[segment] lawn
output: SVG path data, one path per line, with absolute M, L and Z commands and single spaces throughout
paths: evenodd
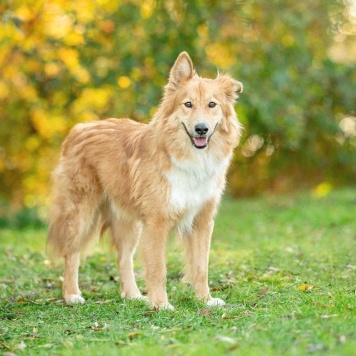
M 168 248 L 168 292 L 175 311 L 152 311 L 144 302 L 123 300 L 120 296 L 115 256 L 105 245 L 95 245 L 90 256 L 83 263 L 80 272 L 81 288 L 87 304 L 67 307 L 60 298 L 62 265 L 47 260 L 45 253 L 46 229 L 0 230 L 0 351 L 21 355 L 118 355 L 218 355 L 223 354 L 256 355 L 297 355 L 312 354 L 335 355 L 354 355 L 356 348 L 356 188 L 333 191 L 325 197 L 317 198 L 308 192 L 280 197 L 270 196 L 252 199 L 236 200 L 224 199 L 217 218 L 211 252 L 210 281 L 212 293 L 228 302 L 226 306 L 212 309 L 195 300 L 191 288 L 182 284 L 180 280 L 183 265 L 181 248 L 177 242 L 172 240 Z M 137 258 L 136 268 L 139 287 L 144 291 L 141 266 Z

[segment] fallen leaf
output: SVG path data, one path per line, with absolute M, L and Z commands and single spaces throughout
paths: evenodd
M 324 350 L 324 345 L 322 344 L 312 344 L 308 346 L 307 351 L 310 353 L 316 352 Z
M 55 301 L 58 299 L 56 298 L 48 298 L 47 297 L 46 302 L 50 302 Z
M 16 345 L 15 349 L 18 350 L 22 350 L 26 348 L 28 346 L 24 343 L 23 339 L 18 345 Z
M 268 293 L 269 289 L 267 286 L 266 288 L 264 288 L 258 291 L 257 294 L 260 296 L 262 296 Z
M 102 327 L 99 327 L 98 323 L 96 322 L 94 327 L 91 327 L 91 331 L 92 330 L 96 332 L 100 332 L 105 331 L 109 329 L 109 325 L 105 323 Z
M 332 315 L 321 315 L 320 318 L 323 319 L 327 319 L 338 316 L 338 314 L 334 314 Z
M 279 272 L 280 270 L 281 269 L 271 266 L 270 266 L 266 269 L 273 272 Z
M 39 348 L 51 348 L 55 345 L 52 343 L 47 343 L 49 344 L 45 344 L 37 346 Z
M 210 310 L 206 308 L 202 308 L 204 309 L 199 309 L 197 313 L 202 315 L 211 316 L 212 314 Z
M 95 304 L 107 304 L 112 302 L 114 300 L 111 299 L 109 300 L 100 300 L 95 302 Z
M 237 315 L 231 316 L 230 316 L 225 313 L 222 315 L 222 319 L 239 319 L 245 317 L 249 315 L 249 312 L 250 311 L 246 310 L 245 311 Z
M 62 341 L 62 342 L 65 346 L 69 348 L 73 348 L 74 344 L 73 346 L 73 342 L 67 339 L 63 340 Z
M 344 335 L 337 335 L 338 342 L 341 344 L 344 344 L 346 341 L 346 336 Z
M 131 340 L 137 337 L 137 336 L 142 334 L 142 332 L 132 332 L 128 334 L 128 338 Z
M 219 335 L 214 338 L 217 342 L 218 341 L 231 344 L 236 344 L 236 340 L 230 337 L 226 336 L 221 336 Z
M 301 291 L 303 291 L 307 292 L 311 291 L 314 287 L 313 285 L 304 284 L 302 285 L 301 285 L 297 288 Z
M 237 344 L 233 344 L 232 346 L 228 348 L 229 353 L 230 352 L 235 350 L 239 347 L 238 346 Z

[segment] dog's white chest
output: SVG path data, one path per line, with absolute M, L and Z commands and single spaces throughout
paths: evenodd
M 207 201 L 214 197 L 219 197 L 222 190 L 221 184 L 219 182 L 224 174 L 229 163 L 228 159 L 220 161 L 206 155 L 203 153 L 198 155 L 197 159 L 193 161 L 181 161 L 176 158 L 172 159 L 173 167 L 166 175 L 170 185 L 171 191 L 169 203 L 171 211 L 182 214 L 183 218 L 178 224 L 178 228 L 181 233 L 190 232 L 195 217 L 199 211 Z

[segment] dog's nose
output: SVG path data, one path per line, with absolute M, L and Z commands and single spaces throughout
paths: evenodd
M 200 135 L 205 135 L 209 130 L 209 129 L 205 123 L 198 123 L 195 127 L 195 132 Z

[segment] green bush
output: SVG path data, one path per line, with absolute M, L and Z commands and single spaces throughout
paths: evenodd
M 62 141 L 74 123 L 109 117 L 129 117 L 146 123 L 157 108 L 169 70 L 179 52 L 186 49 L 190 54 L 200 75 L 215 76 L 218 68 L 231 74 L 245 84 L 237 110 L 245 131 L 230 177 L 230 189 L 234 195 L 255 194 L 267 189 L 284 190 L 325 181 L 335 184 L 353 182 L 356 167 L 352 153 L 355 148 L 355 132 L 344 132 L 342 122 L 347 116 L 355 124 L 354 86 L 356 73 L 354 61 L 337 63 L 329 53 L 335 53 L 335 37 L 350 48 L 354 26 L 348 15 L 349 2 L 344 0 L 326 1 L 268 1 L 264 0 L 242 1 L 196 1 L 157 2 L 153 1 L 87 2 L 39 1 L 30 6 L 27 2 L 16 0 L 1 5 L 0 45 L 1 49 L 0 64 L 2 75 L 0 82 L 0 175 L 1 195 L 12 202 L 32 206 L 48 204 L 49 173 L 56 163 Z

